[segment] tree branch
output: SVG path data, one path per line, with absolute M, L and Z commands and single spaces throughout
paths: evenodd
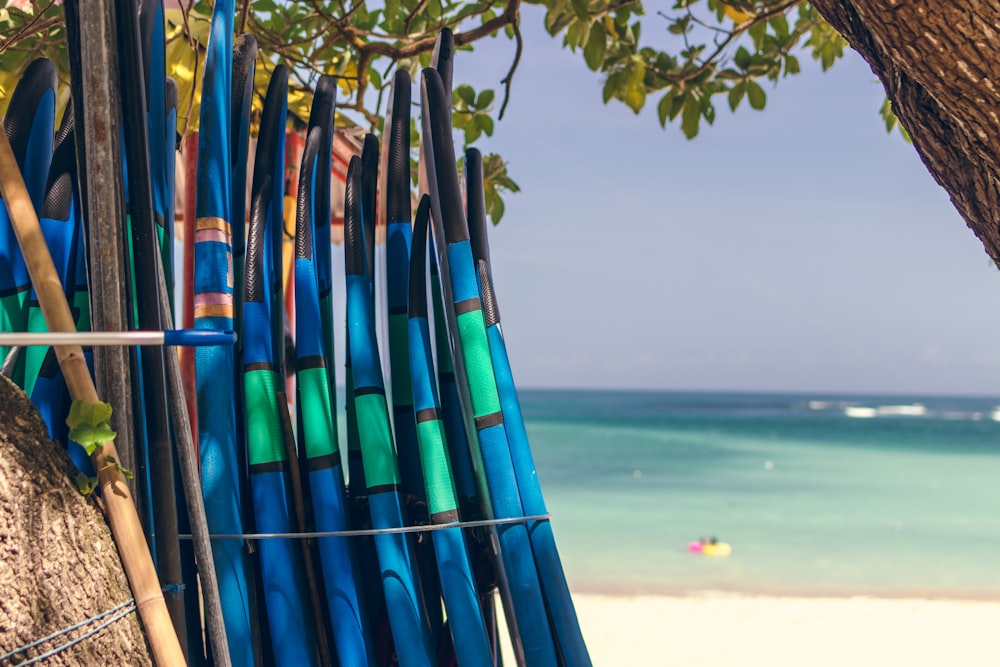
M 519 26 L 519 20 L 515 20 L 512 24 L 516 42 L 516 49 L 514 59 L 507 74 L 500 82 L 505 86 L 504 98 L 498 114 L 498 120 L 502 120 L 506 108 L 510 98 L 511 85 L 513 76 L 519 64 L 523 49 L 523 40 Z
M 246 27 L 248 19 L 250 8 L 250 0 L 243 0 L 243 4 L 241 13 L 239 33 L 241 34 L 246 32 Z
M 57 25 L 61 24 L 63 20 L 61 16 L 53 17 L 40 22 L 42 15 L 50 9 L 54 4 L 55 0 L 50 0 L 47 6 L 42 10 L 35 13 L 31 20 L 24 24 L 17 32 L 0 43 L 0 51 L 4 50 L 10 45 L 18 41 L 40 34 Z
M 700 66 L 688 73 L 679 75 L 673 75 L 666 72 L 649 64 L 645 65 L 648 70 L 664 78 L 680 82 L 690 81 L 703 73 L 709 68 L 714 66 L 715 62 L 725 50 L 734 40 L 752 27 L 773 17 L 784 13 L 790 9 L 801 4 L 805 0 L 787 0 L 762 13 L 735 25 L 726 38 L 718 43 L 714 51 L 702 62 Z

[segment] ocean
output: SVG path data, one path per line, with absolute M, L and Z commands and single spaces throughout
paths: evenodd
M 523 390 L 519 392 L 540 479 L 567 576 L 574 591 L 625 594 L 654 594 L 717 591 L 795 595 L 870 595 L 1000 599 L 1000 402 L 999 398 L 696 392 Z M 712 558 L 688 553 L 688 542 L 712 535 L 734 547 L 730 558 Z

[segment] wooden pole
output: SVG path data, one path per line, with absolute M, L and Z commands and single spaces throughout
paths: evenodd
M 184 665 L 185 660 L 170 618 L 143 531 L 125 479 L 118 466 L 118 453 L 112 440 L 97 448 L 92 455 L 105 508 L 111 527 L 155 661 L 160 666 Z M 11 222 L 49 331 L 56 332 L 71 332 L 77 329 L 33 207 L 27 192 L 6 133 L 0 132 L 0 191 L 5 201 Z M 54 349 L 72 399 L 96 402 L 99 398 L 80 346 L 61 346 Z
M 123 331 L 128 329 L 124 237 L 122 231 L 125 219 L 119 115 L 120 109 L 118 62 L 116 53 L 117 33 L 112 0 L 80 0 L 64 3 L 76 141 L 83 214 L 88 223 L 87 247 L 92 328 L 101 331 Z M 125 347 L 103 347 L 94 349 L 94 374 L 100 395 L 115 409 L 110 425 L 118 432 L 117 445 L 122 464 L 135 471 L 139 466 L 133 434 L 132 387 L 129 349 Z M 136 492 L 135 480 L 129 480 L 130 491 Z

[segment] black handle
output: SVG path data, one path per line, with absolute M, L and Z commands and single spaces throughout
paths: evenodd
M 425 194 L 420 199 L 413 229 L 409 273 L 409 289 L 408 318 L 427 318 L 428 314 L 426 288 L 426 275 L 427 238 L 430 213 L 430 197 Z
M 455 165 L 455 152 L 451 132 L 451 106 L 440 74 L 434 68 L 424 68 L 422 81 L 423 123 L 425 150 L 432 202 L 432 209 L 435 216 L 440 216 L 439 223 L 444 227 L 445 241 L 449 244 L 469 240 L 457 171 Z

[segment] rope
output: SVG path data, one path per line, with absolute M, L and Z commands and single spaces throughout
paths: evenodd
M 238 540 L 285 539 L 308 539 L 332 537 L 357 537 L 389 534 L 416 533 L 430 532 L 458 527 L 463 529 L 489 526 L 515 524 L 537 521 L 549 521 L 551 515 L 546 513 L 541 515 L 472 521 L 392 528 L 315 532 L 288 533 L 213 534 L 209 537 L 214 540 Z M 189 540 L 192 536 L 185 534 L 180 534 L 180 539 Z
M 8 652 L 0 656 L 0 662 L 10 659 L 16 654 L 23 653 L 31 649 L 90 624 L 110 616 L 107 620 L 78 637 L 37 656 L 17 664 L 13 667 L 20 667 L 32 664 L 57 654 L 73 646 L 94 635 L 122 618 L 136 610 L 135 600 L 131 598 L 117 606 L 71 626 Z

